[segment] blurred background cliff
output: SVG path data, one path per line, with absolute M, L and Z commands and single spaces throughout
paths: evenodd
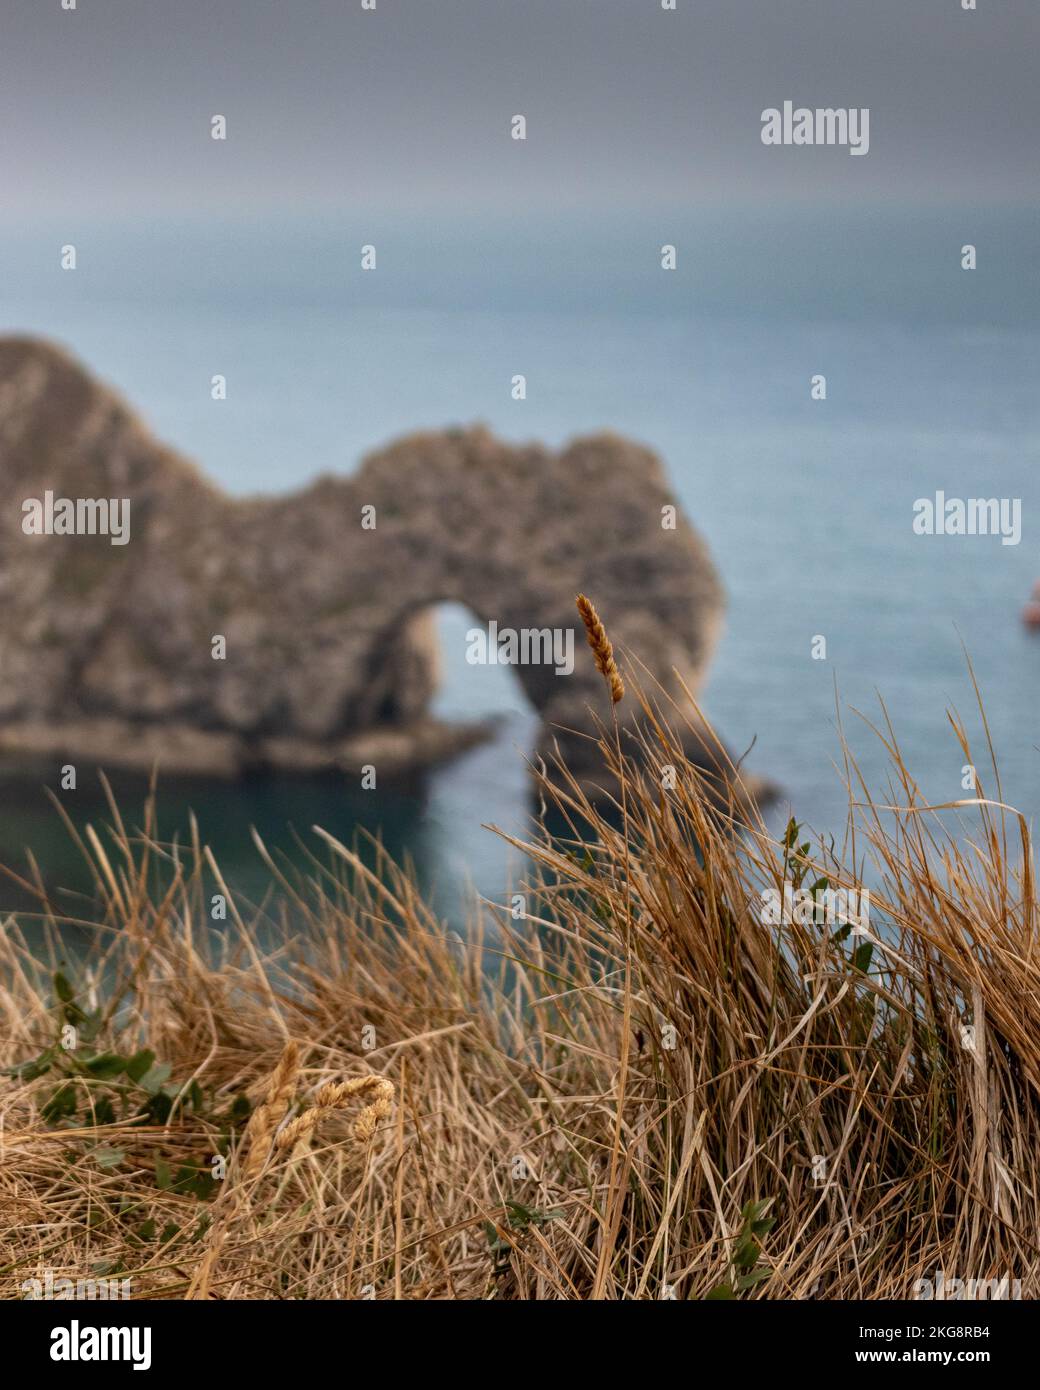
M 968 13 L 946 0 L 837 9 L 824 1 L 729 0 L 705 6 L 538 0 L 395 0 L 372 11 L 316 0 L 302 12 L 265 0 L 111 1 L 72 12 L 23 6 L 2 18 L 0 328 L 56 339 L 123 394 L 156 433 L 233 494 L 292 491 L 322 472 L 352 472 L 363 453 L 407 431 L 483 421 L 504 438 L 559 446 L 574 435 L 611 428 L 659 452 L 686 514 L 706 538 L 728 594 L 727 626 L 709 674 L 704 703 L 738 751 L 756 739 L 755 767 L 779 782 L 799 817 L 838 831 L 844 803 L 832 770 L 835 694 L 872 713 L 882 692 L 927 795 L 960 796 L 962 759 L 940 714 L 949 701 L 971 710 L 962 642 L 976 663 L 1009 799 L 1032 815 L 1040 802 L 1036 689 L 1040 649 L 1017 618 L 1039 568 L 1036 543 L 1040 430 L 1035 110 L 1036 8 L 1026 0 Z M 448 717 L 501 716 L 497 738 L 436 770 L 364 793 L 334 778 L 167 784 L 161 805 L 172 832 L 192 805 L 224 864 L 247 887 L 254 867 L 247 826 L 292 849 L 286 826 L 320 823 L 345 839 L 361 823 L 410 853 L 450 913 L 467 878 L 501 901 L 511 868 L 483 821 L 518 830 L 530 810 L 523 757 L 537 737 L 536 717 L 508 669 L 466 665 L 464 636 L 473 614 L 453 607 L 438 612 L 443 680 L 435 708 Z M 20 863 L 27 843 L 58 882 L 78 873 L 40 784 L 58 785 L 54 768 L 4 765 L 0 859 Z M 763 147 L 759 113 L 787 98 L 810 105 L 870 107 L 871 153 Z M 941 489 L 951 496 L 1022 498 L 1023 543 L 914 536 L 912 502 Z M 73 816 L 102 814 L 91 776 L 81 776 Z M 881 751 L 863 737 L 864 773 L 880 773 Z M 527 141 L 509 139 L 513 114 L 527 116 Z M 377 270 L 361 271 L 361 245 L 377 246 Z M 810 399 L 812 375 L 826 375 L 827 401 Z M 961 270 L 963 245 L 977 246 L 978 270 Z M 215 113 L 227 117 L 227 141 L 209 138 Z M 827 636 L 827 661 L 810 659 L 813 636 Z M 77 270 L 61 270 L 60 248 L 77 247 Z M 677 247 L 677 269 L 661 270 L 662 245 Z M 227 400 L 211 399 L 213 375 L 227 377 Z M 511 398 L 514 374 L 527 376 L 527 399 Z

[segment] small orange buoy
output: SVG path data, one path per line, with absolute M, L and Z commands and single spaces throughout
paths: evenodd
M 1040 599 L 1034 599 L 1026 604 L 1022 613 L 1022 619 L 1026 626 L 1033 628 L 1040 628 Z M 1038 592 L 1034 587 L 1034 593 Z

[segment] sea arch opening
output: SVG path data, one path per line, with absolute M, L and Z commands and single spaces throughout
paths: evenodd
M 465 604 L 452 601 L 435 603 L 426 610 L 433 627 L 437 657 L 436 689 L 429 710 L 435 717 L 448 720 L 469 720 L 489 717 L 507 720 L 519 730 L 526 724 L 532 748 L 536 742 L 539 714 L 514 667 L 506 660 L 496 659 L 494 643 L 488 639 L 489 624 Z
M 428 707 L 432 718 L 452 724 L 488 724 L 487 738 L 434 769 L 429 779 L 426 819 L 436 859 L 450 878 L 465 880 L 481 895 L 504 904 L 522 877 L 523 856 L 485 826 L 493 824 L 510 834 L 525 836 L 531 830 L 532 796 L 530 761 L 538 744 L 543 721 L 511 664 L 468 661 L 478 644 L 472 638 L 477 631 L 487 633 L 488 623 L 464 603 L 445 601 L 429 605 L 426 610 L 436 641 L 437 662 L 436 687 Z

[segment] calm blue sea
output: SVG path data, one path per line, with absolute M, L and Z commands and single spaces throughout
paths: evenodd
M 974 274 L 958 267 L 966 220 L 946 213 L 887 226 L 829 225 L 807 247 L 762 227 L 676 217 L 671 235 L 630 224 L 600 238 L 558 227 L 540 243 L 532 228 L 438 229 L 440 254 L 416 252 L 417 229 L 393 224 L 382 239 L 329 225 L 171 230 L 53 228 L 1 235 L 0 327 L 58 338 L 131 401 L 159 435 L 235 493 L 294 489 L 320 471 L 351 471 L 365 452 L 408 430 L 482 421 L 507 438 L 560 444 L 575 434 L 608 428 L 641 440 L 660 453 L 687 514 L 708 540 L 730 598 L 726 626 L 704 694 L 705 707 L 734 749 L 755 743 L 748 766 L 778 782 L 795 815 L 820 830 L 841 832 L 846 800 L 837 775 L 836 697 L 867 783 L 885 795 L 886 752 L 853 711 L 877 720 L 882 697 L 924 793 L 939 801 L 961 796 L 962 759 L 944 712 L 955 705 L 980 735 L 964 651 L 974 661 L 1004 779 L 1004 795 L 1032 818 L 1040 806 L 1040 635 L 1025 631 L 1019 613 L 1040 570 L 1040 350 L 1035 279 L 1025 279 L 1029 227 L 1013 220 L 993 231 Z M 236 788 L 175 783 L 163 799 L 163 830 L 171 835 L 191 805 L 242 890 L 259 895 L 264 879 L 248 840 L 249 824 L 292 854 L 289 824 L 305 836 L 315 821 L 346 839 L 360 823 L 412 857 L 445 911 L 457 919 L 467 884 L 500 901 L 518 862 L 481 824 L 522 831 L 530 812 L 522 760 L 536 724 L 507 671 L 465 664 L 466 611 L 440 612 L 444 667 L 441 713 L 500 715 L 498 739 L 425 779 L 368 795 L 327 780 L 270 779 Z M 0 819 L 0 859 L 19 866 L 30 844 L 51 880 L 82 884 L 38 777 L 5 771 Z M 935 494 L 1022 499 L 1022 544 L 1004 547 L 996 537 L 918 537 L 911 530 L 913 501 Z M 355 264 L 361 239 L 380 244 L 379 270 L 362 281 Z M 658 269 L 654 248 L 667 239 L 681 245 L 677 279 Z M 57 245 L 77 241 L 81 267 L 72 276 L 57 271 Z M 104 819 L 94 791 L 82 786 L 75 814 Z M 212 374 L 228 376 L 228 401 L 210 401 Z M 827 401 L 810 400 L 810 377 L 826 374 Z M 527 375 L 528 400 L 511 400 L 510 377 Z M 810 659 L 814 636 L 826 637 L 827 660 Z M 132 778 L 119 781 L 128 800 L 140 793 Z

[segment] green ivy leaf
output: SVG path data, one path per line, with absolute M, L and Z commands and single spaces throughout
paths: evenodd
M 89 1074 L 99 1079 L 110 1080 L 122 1074 L 125 1066 L 125 1059 L 119 1054 L 112 1052 L 104 1052 L 87 1059 L 82 1063 Z
M 213 1178 L 211 1171 L 207 1169 L 199 1169 L 190 1189 L 199 1201 L 209 1201 L 216 1192 L 218 1185 L 217 1181 Z
M 489 1221 L 485 1221 L 483 1225 L 488 1242 L 489 1252 L 495 1255 L 501 1255 L 508 1252 L 512 1249 L 510 1243 L 501 1237 L 495 1225 Z
M 230 1121 L 234 1124 L 244 1123 L 251 1115 L 252 1107 L 246 1095 L 240 1093 L 235 1096 L 230 1108 L 229 1115 Z
M 742 1221 L 745 1225 L 761 1219 L 772 1203 L 772 1198 L 751 1201 L 745 1204 L 741 1212 Z
M 96 1161 L 99 1167 L 106 1171 L 112 1171 L 125 1161 L 126 1155 L 125 1150 L 107 1147 L 100 1147 L 92 1151 L 90 1156 Z
M 109 1125 L 115 1122 L 115 1112 L 111 1100 L 108 1096 L 104 1096 L 94 1105 L 91 1119 L 96 1126 Z
M 99 1008 L 87 1014 L 74 1005 L 66 1006 L 66 1015 L 72 1010 L 78 1015 L 78 1019 L 69 1019 L 68 1021 L 76 1023 L 79 1033 L 80 1041 L 84 1043 L 90 1043 L 94 1041 L 100 1029 L 103 1019 L 103 1011 Z
M 50 1070 L 55 1058 L 55 1048 L 48 1048 L 36 1057 L 20 1064 L 3 1069 L 0 1074 L 9 1076 L 25 1081 L 30 1081 L 38 1078 Z
M 164 1124 L 168 1120 L 173 1108 L 173 1101 L 165 1091 L 161 1091 L 156 1095 L 150 1098 L 146 1108 L 146 1113 L 155 1123 Z
M 169 1063 L 154 1063 L 138 1080 L 138 1084 L 151 1096 L 158 1096 L 173 1069 Z
M 136 1083 L 141 1082 L 142 1078 L 146 1076 L 155 1063 L 155 1053 L 149 1049 L 145 1048 L 132 1055 L 125 1064 L 125 1071 L 127 1076 Z
M 732 1255 L 732 1261 L 735 1267 L 743 1270 L 751 1268 L 756 1262 L 759 1256 L 760 1248 L 757 1242 L 751 1234 L 746 1234 L 739 1241 Z
M 860 945 L 853 954 L 853 964 L 855 968 L 862 973 L 866 973 L 870 966 L 873 953 L 873 945 L 867 942 Z

